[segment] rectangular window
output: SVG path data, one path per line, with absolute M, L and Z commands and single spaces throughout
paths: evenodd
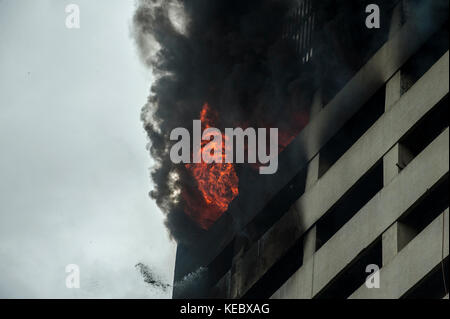
M 319 177 L 323 176 L 334 163 L 338 161 L 341 156 L 361 137 L 362 137 L 367 130 L 381 117 L 384 112 L 385 100 L 385 85 L 378 92 L 374 94 L 366 104 L 349 120 L 347 122 L 325 145 L 321 150 L 319 157 Z
M 351 189 L 338 200 L 317 222 L 317 231 L 316 250 L 318 250 L 346 223 L 371 199 L 383 188 L 383 165 L 382 161 L 380 161 L 354 184 Z
M 320 292 L 313 299 L 345 299 L 347 298 L 362 285 L 364 284 L 366 279 L 370 274 L 366 272 L 367 265 L 373 264 L 381 268 L 382 264 L 382 245 L 380 237 L 370 246 L 354 259 L 351 264 L 347 267 Z M 331 258 L 329 262 L 332 262 Z
M 409 90 L 449 49 L 448 19 L 444 26 L 431 37 L 401 68 L 401 90 L 402 94 Z

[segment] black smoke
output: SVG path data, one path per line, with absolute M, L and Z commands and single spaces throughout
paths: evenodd
M 150 195 L 167 215 L 167 225 L 174 240 L 188 244 L 203 232 L 183 212 L 183 200 L 179 192 L 185 188 L 195 192 L 196 185 L 182 165 L 173 165 L 169 157 L 171 142 L 169 136 L 172 129 L 178 127 L 191 128 L 193 119 L 197 119 L 205 101 L 219 114 L 220 122 L 214 125 L 219 128 L 242 126 L 282 128 L 289 125 L 289 116 L 300 109 L 308 83 L 306 78 L 302 78 L 302 63 L 296 53 L 293 41 L 282 36 L 285 18 L 299 2 L 294 0 L 191 0 L 187 1 L 169 0 L 163 1 L 141 0 L 134 17 L 134 31 L 140 54 L 155 76 L 148 102 L 141 115 L 150 140 L 150 151 L 157 164 L 151 174 L 155 186 Z
M 196 195 L 197 185 L 183 165 L 173 165 L 169 157 L 169 151 L 172 144 L 169 138 L 172 129 L 178 127 L 191 128 L 193 119 L 197 119 L 205 101 L 218 113 L 220 122 L 214 124 L 219 128 L 244 126 L 257 127 L 278 127 L 280 131 L 289 131 L 293 126 L 299 126 L 298 114 L 308 115 L 313 95 L 319 88 L 322 104 L 326 105 L 347 82 L 388 39 L 394 7 L 402 3 L 409 16 L 428 16 L 427 11 L 442 11 L 435 5 L 445 1 L 405 0 L 377 0 L 381 10 L 381 28 L 374 30 L 365 28 L 365 7 L 374 1 L 366 0 L 330 0 L 310 1 L 315 15 L 315 27 L 311 45 L 314 49 L 314 54 L 310 63 L 304 63 L 298 53 L 294 38 L 286 35 L 286 23 L 302 0 L 140 0 L 134 18 L 134 35 L 141 57 L 155 75 L 147 105 L 142 109 L 142 119 L 150 140 L 150 152 L 156 163 L 151 174 L 155 186 L 150 194 L 167 216 L 166 223 L 173 239 L 188 246 L 200 239 L 204 231 L 184 213 L 182 191 Z M 421 26 L 429 25 L 429 20 L 419 20 Z

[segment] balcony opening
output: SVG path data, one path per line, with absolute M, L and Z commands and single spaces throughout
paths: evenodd
M 243 299 L 268 299 L 303 265 L 303 238 L 301 236 L 282 258 L 279 259 L 247 292 L 243 297 Z
M 361 286 L 364 284 L 366 279 L 370 274 L 366 272 L 367 265 L 375 264 L 381 268 L 382 264 L 382 247 L 381 238 L 378 238 L 375 242 L 354 259 L 350 265 L 343 270 L 320 292 L 313 299 L 346 299 Z
M 209 294 L 207 295 L 212 299 L 220 299 L 229 298 L 230 294 L 231 282 L 231 271 L 228 271 L 210 290 Z
M 380 90 L 375 93 L 370 99 L 337 133 L 325 145 L 320 151 L 319 160 L 319 177 L 323 176 L 333 164 L 337 162 L 344 153 L 378 120 L 384 112 L 385 102 L 385 85 Z
M 231 269 L 232 263 L 233 254 L 234 240 L 232 240 L 213 261 L 209 264 L 207 268 L 207 272 L 208 286 L 213 286 Z
M 449 42 L 448 19 L 443 27 L 432 36 L 401 68 L 401 93 L 403 94 L 407 91 L 431 68 L 449 49 Z
M 286 213 L 293 204 L 305 191 L 306 175 L 307 169 L 303 169 L 291 179 L 289 183 L 282 188 L 269 202 L 264 208 L 246 227 L 245 232 L 248 236 L 248 239 L 250 243 L 256 242 L 265 233 Z
M 371 199 L 383 188 L 383 165 L 382 161 L 381 160 L 353 185 L 351 189 L 328 210 L 317 222 L 317 227 L 316 250 L 318 250 L 346 223 Z
M 404 163 L 399 163 L 399 168 L 402 169 L 414 158 L 418 155 L 436 138 L 449 126 L 449 113 L 448 94 L 419 121 L 411 129 L 399 142 L 412 156 L 408 162 Z
M 402 246 L 406 246 L 418 234 L 449 207 L 449 196 L 448 192 L 449 186 L 449 179 L 448 174 L 442 180 L 438 182 L 424 195 L 400 218 L 399 222 L 406 227 L 411 235 L 406 238 Z
M 449 267 L 449 260 L 448 255 L 444 260 L 442 264 L 437 265 L 433 270 L 412 288 L 403 296 L 400 298 L 405 299 L 441 299 L 445 297 L 448 293 Z M 444 277 L 445 279 L 445 285 L 444 282 Z

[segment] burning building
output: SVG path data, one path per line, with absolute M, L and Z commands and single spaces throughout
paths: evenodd
M 157 163 L 151 175 L 156 187 L 150 195 L 167 215 L 167 227 L 178 244 L 173 297 L 178 298 L 381 298 L 448 297 L 448 181 L 449 163 L 448 94 L 449 88 L 448 1 L 404 0 L 376 1 L 380 9 L 380 29 L 367 29 L 365 7 L 374 1 L 338 0 L 161 1 L 141 0 L 135 16 L 135 35 L 143 60 L 152 68 L 156 78 L 142 116 L 150 141 L 150 151 Z M 259 163 L 247 164 L 221 163 L 175 164 L 169 159 L 170 131 L 177 127 L 192 128 L 193 119 L 200 119 L 206 127 L 279 128 L 278 171 L 272 175 L 258 175 Z M 369 289 L 365 284 L 368 266 L 379 267 L 380 289 Z M 187 285 L 175 284 L 199 269 L 205 270 Z

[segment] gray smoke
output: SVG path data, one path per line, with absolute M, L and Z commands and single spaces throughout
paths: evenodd
M 214 124 L 219 128 L 244 126 L 253 127 L 278 127 L 280 131 L 288 132 L 300 123 L 298 115 L 308 118 L 313 93 L 320 87 L 323 104 L 327 104 L 342 87 L 387 39 L 391 22 L 392 8 L 400 2 L 396 0 L 378 0 L 382 13 L 381 29 L 372 31 L 365 27 L 365 6 L 373 1 L 367 0 L 331 0 L 312 1 L 317 23 L 313 42 L 314 54 L 311 64 L 305 65 L 297 55 L 294 40 L 283 35 L 286 19 L 300 3 L 296 0 L 140 0 L 134 18 L 134 36 L 142 59 L 153 72 L 155 80 L 151 87 L 148 102 L 142 110 L 142 119 L 150 140 L 149 149 L 157 164 L 150 173 L 155 186 L 150 195 L 167 215 L 166 223 L 172 237 L 179 243 L 189 246 L 199 241 L 203 232 L 183 211 L 183 193 L 193 198 L 199 198 L 198 187 L 183 165 L 173 165 L 169 157 L 171 142 L 169 137 L 171 130 L 177 127 L 191 128 L 193 119 L 197 119 L 205 101 L 219 114 L 219 123 Z M 429 10 L 438 11 L 445 1 L 403 0 L 410 5 L 410 16 L 429 17 Z M 431 22 L 426 19 L 420 20 L 420 26 L 426 27 Z
M 174 240 L 190 245 L 204 232 L 183 213 L 183 199 L 179 192 L 184 191 L 196 197 L 197 187 L 183 165 L 173 165 L 169 157 L 171 142 L 169 136 L 172 129 L 178 127 L 192 128 L 192 119 L 197 119 L 205 101 L 218 113 L 220 122 L 214 125 L 220 129 L 245 125 L 255 127 L 285 127 L 290 125 L 290 114 L 301 109 L 302 91 L 307 86 L 306 80 L 301 77 L 301 61 L 297 58 L 294 45 L 291 40 L 282 37 L 284 18 L 298 2 L 294 0 L 214 0 L 166 1 L 140 0 L 134 19 L 134 35 L 142 58 L 152 70 L 155 77 L 147 104 L 142 110 L 142 119 L 150 140 L 150 151 L 157 164 L 151 174 L 155 186 L 150 195 L 167 215 L 167 225 Z

